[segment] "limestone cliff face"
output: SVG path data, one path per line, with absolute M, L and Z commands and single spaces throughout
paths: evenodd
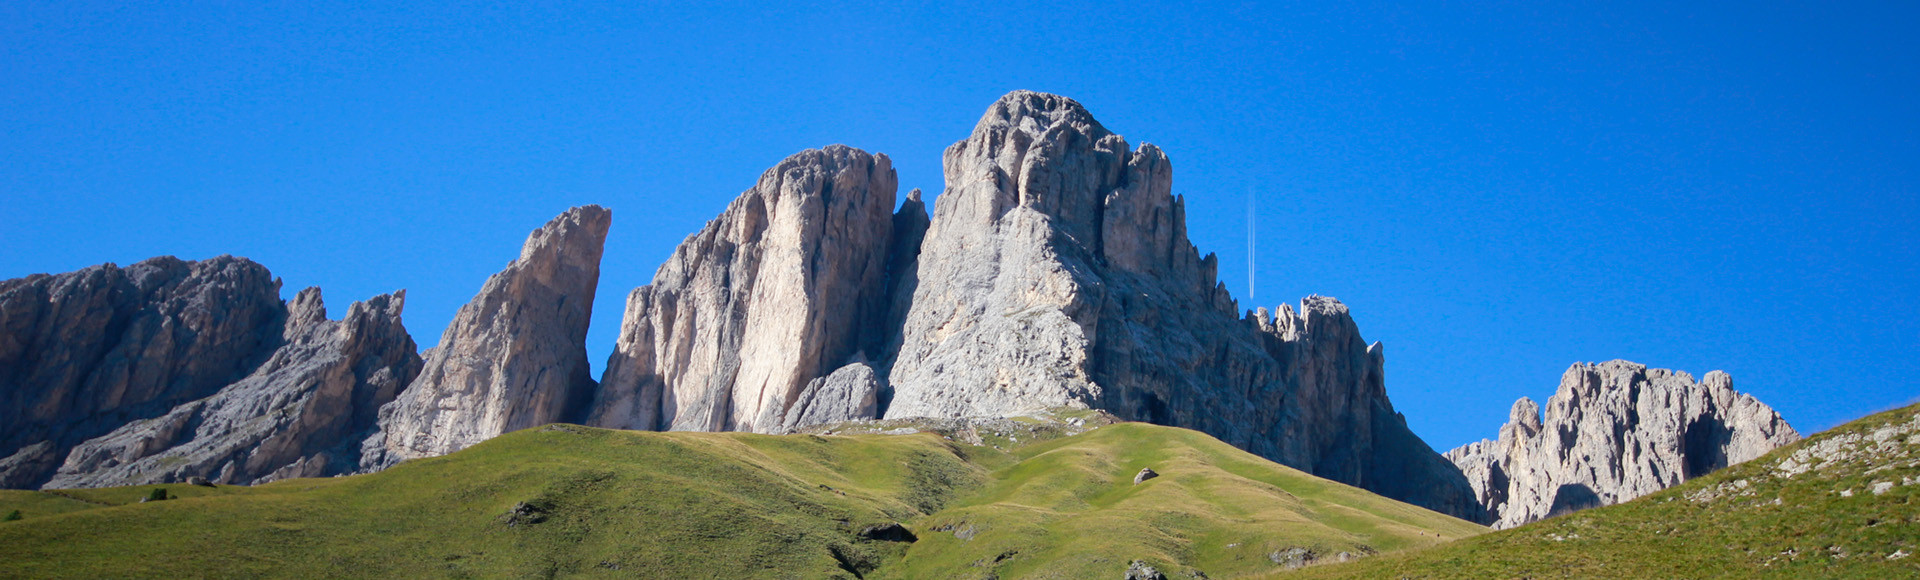
M 292 477 L 314 477 L 356 471 L 361 440 L 373 425 L 380 406 L 390 401 L 420 371 L 421 361 L 400 319 L 405 291 L 353 303 L 341 321 L 328 320 L 319 288 L 307 288 L 290 303 L 281 347 L 248 376 L 208 397 L 177 406 L 163 416 L 135 421 L 75 447 L 46 488 L 96 487 L 175 482 L 198 476 L 219 483 L 252 484 Z
M 968 138 L 946 149 L 946 184 L 918 254 L 911 299 L 889 367 L 887 417 L 1004 417 L 1057 406 L 1100 407 L 1124 418 L 1198 429 L 1276 461 L 1437 510 L 1476 520 L 1485 516 L 1463 477 L 1407 429 L 1384 393 L 1381 349 L 1364 343 L 1345 306 L 1330 298 L 1308 297 L 1297 315 L 1287 306 L 1277 318 L 1264 310 L 1241 317 L 1233 300 L 1217 279 L 1214 256 L 1202 257 L 1186 237 L 1183 201 L 1171 194 L 1172 170 L 1165 153 L 1148 143 L 1132 148 L 1069 98 L 1022 91 L 1007 95 L 989 109 Z
M 420 374 L 397 398 L 379 410 L 379 430 L 363 446 L 362 467 L 377 470 L 405 459 L 443 455 L 503 433 L 558 421 L 580 421 L 595 390 L 584 347 L 605 238 L 611 223 L 611 211 L 591 205 L 570 209 L 530 234 L 518 258 L 488 280 L 474 299 L 458 311 L 436 347 L 430 350 Z
M 59 275 L 37 275 L 0 282 L 0 456 L 0 488 L 38 488 L 53 475 L 73 446 L 134 421 L 161 416 L 179 404 L 209 396 L 252 370 L 277 346 L 287 312 L 278 295 L 279 283 L 263 266 L 242 258 L 223 256 L 195 263 L 162 256 L 123 268 L 108 264 Z
M 837 145 L 795 154 L 768 171 L 719 216 L 683 242 L 651 281 L 630 293 L 616 351 L 609 359 L 590 424 L 629 429 L 784 432 L 798 420 L 872 418 L 873 407 L 826 409 L 827 401 L 858 403 L 877 394 L 870 368 L 863 375 L 856 370 L 884 340 L 889 308 L 889 276 L 897 179 L 888 157 Z
M 1445 456 L 1464 472 L 1498 528 L 1508 528 L 1569 511 L 1619 503 L 1678 484 L 1682 481 L 1762 455 L 1801 438 L 1776 412 L 1750 395 L 1734 391 L 1728 374 L 1714 370 L 1697 383 L 1689 374 L 1617 360 L 1596 364 L 1576 364 L 1567 370 L 1544 412 L 1529 398 L 1518 399 L 1496 440 L 1484 440 L 1449 451 Z

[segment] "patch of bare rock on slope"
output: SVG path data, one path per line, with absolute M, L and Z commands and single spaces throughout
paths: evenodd
M 591 419 L 594 425 L 625 428 L 785 432 L 829 421 L 917 417 L 1007 417 L 1061 407 L 1102 409 L 1124 419 L 1193 428 L 1287 465 L 1477 522 L 1485 513 L 1461 474 L 1409 430 L 1384 393 L 1383 348 L 1363 341 L 1345 305 L 1327 296 L 1244 314 L 1216 277 L 1217 259 L 1201 255 L 1186 237 L 1183 199 L 1172 195 L 1172 167 L 1166 155 L 1150 143 L 1133 148 L 1069 98 L 1018 90 L 993 103 L 968 138 L 948 148 L 943 159 L 947 186 L 929 219 L 917 194 L 894 212 L 895 176 L 886 157 L 839 146 L 796 154 L 768 172 L 719 217 L 685 241 L 649 284 L 630 294 L 617 351 L 609 362 Z
M 1482 440 L 1445 453 L 1467 477 L 1497 528 L 1509 528 L 1565 512 L 1627 501 L 1760 456 L 1776 448 L 1796 442 L 1801 438 L 1773 409 L 1749 395 L 1733 390 L 1730 375 L 1714 370 L 1697 383 L 1689 374 L 1618 360 L 1595 364 L 1576 364 L 1567 370 L 1544 412 L 1529 398 L 1517 400 L 1497 440 Z

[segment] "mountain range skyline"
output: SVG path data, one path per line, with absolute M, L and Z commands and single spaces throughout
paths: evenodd
M 95 14 L 82 19 L 20 7 L 7 34 L 42 58 L 9 57 L 5 78 L 16 87 L 0 148 L 21 164 L 3 174 L 14 211 L 0 223 L 0 236 L 29 248 L 0 258 L 0 279 L 171 254 L 190 260 L 228 253 L 256 259 L 287 279 L 282 298 L 316 284 L 338 303 L 408 289 L 407 327 L 424 348 L 527 231 L 567 206 L 599 202 L 626 217 L 610 232 L 588 353 L 598 377 L 619 324 L 620 298 L 769 165 L 796 151 L 840 142 L 894 157 L 902 190 L 940 191 L 939 149 L 965 135 L 981 104 L 1019 87 L 1061 93 L 1085 102 L 1131 141 L 1160 144 L 1172 161 L 1197 246 L 1230 264 L 1247 261 L 1245 198 L 1258 189 L 1260 304 L 1270 308 L 1315 293 L 1341 298 L 1364 329 L 1389 349 L 1386 387 L 1416 432 L 1440 450 L 1494 435 L 1515 397 L 1544 399 L 1568 364 L 1622 358 L 1695 374 L 1720 369 L 1808 433 L 1911 400 L 1920 329 L 1906 312 L 1920 284 L 1911 261 L 1897 260 L 1916 228 L 1913 113 L 1892 100 L 1913 87 L 1913 56 L 1900 56 L 1880 18 L 1843 18 L 1767 44 L 1714 44 L 1732 20 L 1689 29 L 1682 14 L 1572 27 L 1590 45 L 1645 48 L 1592 54 L 1537 36 L 1463 47 L 1438 40 L 1469 25 L 1452 19 L 1386 20 L 1340 35 L 1341 18 L 1299 10 L 1254 14 L 1269 23 L 1293 15 L 1292 35 L 1251 29 L 1137 37 L 1111 55 L 1049 58 L 1039 48 L 959 43 L 982 54 L 945 68 L 929 45 L 908 44 L 875 79 L 854 75 L 880 41 L 842 32 L 819 80 L 785 70 L 802 41 L 780 37 L 675 62 L 728 18 L 638 44 L 630 39 L 713 14 L 622 14 L 572 37 L 550 29 L 508 31 L 479 13 L 416 29 L 347 26 L 380 14 Z M 1154 55 L 1206 55 L 1260 42 L 1290 46 L 1291 67 L 1201 56 L 1184 68 Z M 448 49 L 545 87 L 542 91 L 435 67 L 435 49 Z M 202 37 L 182 32 L 216 17 L 255 18 L 260 30 Z M 1553 31 L 1569 14 L 1516 14 L 1487 24 Z M 1491 65 L 1436 73 L 1422 63 L 1469 63 L 1485 49 L 1532 78 Z M 961 88 L 955 80 L 1007 61 L 1029 64 Z M 724 83 L 698 71 L 723 61 L 747 71 Z M 785 29 L 775 16 L 755 16 L 736 35 Z M 929 31 L 952 14 L 910 12 L 901 19 Z M 1158 63 L 1159 79 L 1118 75 L 1138 60 Z M 1359 61 L 1341 74 L 1306 61 L 1343 56 Z M 1252 288 L 1252 278 L 1227 267 L 1220 276 L 1229 289 Z M 170 19 L 169 34 L 133 26 L 149 16 Z M 1805 16 L 1760 10 L 1760 25 Z M 1067 43 L 1096 43 L 1098 30 L 1067 35 Z M 1814 54 L 1776 60 L 1762 66 L 1786 46 Z M 646 78 L 667 79 L 666 88 L 634 92 Z M 1042 30 L 1065 32 L 1066 22 L 1042 18 Z M 1542 76 L 1539 67 L 1595 73 Z M 906 87 L 905 98 L 882 96 L 887 85 Z M 1357 68 L 1390 82 L 1363 83 Z M 417 48 L 383 54 L 404 39 Z

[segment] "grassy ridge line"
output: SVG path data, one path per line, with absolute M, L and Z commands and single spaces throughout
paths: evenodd
M 0 577 L 147 577 L 170 576 L 355 577 L 376 576 L 511 577 L 591 574 L 693 578 L 760 577 L 849 577 L 842 561 L 878 563 L 895 547 L 848 542 L 857 527 L 917 514 L 913 502 L 946 497 L 953 490 L 929 489 L 926 483 L 984 477 L 984 471 L 950 453 L 932 436 L 873 438 L 770 437 L 733 434 L 658 434 L 565 428 L 526 431 L 495 439 L 458 454 L 407 463 L 373 476 L 279 482 L 254 488 L 224 486 L 199 497 L 32 517 L 0 526 Z M 139 487 L 82 492 L 123 501 L 146 495 Z M 522 503 L 532 507 L 530 521 L 506 522 Z M 928 470 L 945 472 L 946 478 L 915 477 Z M 168 487 L 183 495 L 198 491 L 187 486 Z
M 104 507 L 38 492 L 0 492 L 0 510 L 31 512 L 23 521 L 0 523 L 0 577 L 389 577 L 541 577 L 574 576 L 706 578 L 1062 578 L 1119 576 L 1135 558 L 1180 574 L 1202 570 L 1215 580 L 1261 573 L 1278 567 L 1269 555 L 1296 546 L 1324 553 L 1386 551 L 1483 533 L 1484 528 L 1267 462 L 1195 431 L 1122 423 L 1058 439 L 1023 426 L 1018 434 L 982 434 L 985 445 L 959 444 L 940 434 L 828 436 L 628 432 L 557 425 L 507 434 L 453 455 L 404 463 L 381 473 L 343 478 L 291 480 L 255 487 L 164 486 L 181 499 L 139 504 L 153 486 L 67 491 Z M 912 544 L 861 538 L 863 528 L 902 521 L 920 538 Z M 1165 475 L 1135 486 L 1130 478 L 1146 465 Z
M 1351 564 L 1321 566 L 1277 578 L 1920 578 L 1920 488 L 1920 404 L 1873 415 L 1832 429 L 1758 458 L 1626 503 L 1581 512 L 1431 548 L 1400 553 Z
M 1017 463 L 997 471 L 985 489 L 922 521 L 917 528 L 943 531 L 921 535 L 900 566 L 881 568 L 878 578 L 1055 578 L 1118 577 L 1133 559 L 1145 560 L 1176 577 L 1193 577 L 1196 570 L 1212 578 L 1234 578 L 1276 569 L 1270 554 L 1299 546 L 1324 554 L 1373 552 L 1431 544 L 1485 532 L 1485 528 L 1316 477 L 1261 459 L 1196 431 L 1125 422 L 1083 434 L 1016 449 Z M 1135 486 L 1131 478 L 1144 466 L 1162 474 Z

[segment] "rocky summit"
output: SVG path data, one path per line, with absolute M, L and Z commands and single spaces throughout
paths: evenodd
M 264 267 L 243 258 L 222 256 L 197 262 L 163 256 L 122 268 L 110 263 L 60 275 L 36 275 L 0 282 L 0 449 L 0 488 L 32 488 L 48 482 L 76 445 L 135 421 L 162 416 L 180 404 L 207 397 L 251 372 L 278 347 L 288 311 L 278 296 L 280 284 Z
M 361 467 L 378 470 L 404 459 L 442 455 L 507 432 L 559 421 L 578 421 L 595 390 L 584 348 L 604 242 L 611 223 L 611 211 L 591 205 L 572 208 L 529 234 L 518 259 L 488 279 L 474 299 L 460 309 L 425 362 L 419 376 L 394 401 L 379 409 L 379 431 L 365 441 Z
M 1497 528 L 1508 528 L 1567 512 L 1627 501 L 1757 457 L 1801 438 L 1773 409 L 1751 396 L 1733 390 L 1730 375 L 1714 370 L 1697 383 L 1690 374 L 1617 360 L 1596 364 L 1576 364 L 1567 370 L 1544 411 L 1529 398 L 1518 399 L 1496 440 L 1482 440 L 1445 453 L 1466 475 Z
M 1262 310 L 1244 315 L 1216 276 L 1217 258 L 1200 254 L 1187 238 L 1183 199 L 1172 194 L 1172 165 L 1165 153 L 1150 143 L 1132 147 L 1070 98 L 1018 90 L 990 106 L 969 137 L 945 150 L 946 183 L 918 254 L 911 300 L 889 365 L 890 401 L 884 416 L 1007 416 L 1058 406 L 1099 408 L 1128 419 L 1196 429 L 1283 464 L 1467 519 L 1481 519 L 1465 480 L 1407 428 L 1384 393 L 1382 348 L 1363 341 L 1345 305 L 1325 296 L 1305 299 L 1298 314 L 1284 305 L 1278 318 Z

